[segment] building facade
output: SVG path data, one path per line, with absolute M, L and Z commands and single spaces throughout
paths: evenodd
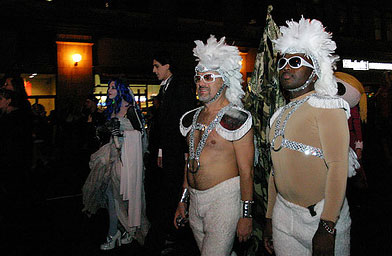
M 243 58 L 243 67 L 242 72 L 246 81 L 252 73 L 256 50 L 260 41 L 264 26 L 267 7 L 271 3 L 274 8 L 272 15 L 277 25 L 284 25 L 286 20 L 291 19 L 298 20 L 302 14 L 306 18 L 315 18 L 321 20 L 333 34 L 338 46 L 337 53 L 344 59 L 385 63 L 392 63 L 392 4 L 388 1 L 372 1 L 361 3 L 351 0 L 299 0 L 295 1 L 221 0 L 212 1 L 160 0 L 129 1 L 124 0 L 4 0 L 0 4 L 3 15 L 0 28 L 0 74 L 15 70 L 22 73 L 31 91 L 31 95 L 34 100 L 52 102 L 49 108 L 61 107 L 72 101 L 78 104 L 82 102 L 85 96 L 105 84 L 111 76 L 121 77 L 140 90 L 140 94 L 147 99 L 157 91 L 155 85 L 159 84 L 152 72 L 152 56 L 155 50 L 165 49 L 172 52 L 179 68 L 179 74 L 185 77 L 193 77 L 195 61 L 192 52 L 195 40 L 206 40 L 211 33 L 219 37 L 226 36 L 227 41 L 239 47 Z M 386 70 L 361 70 L 345 69 L 340 61 L 338 69 L 352 74 L 367 86 L 376 87 L 382 82 L 382 74 Z M 72 58 L 73 54 L 80 54 L 82 59 L 76 65 Z M 98 94 L 103 94 L 102 87 Z

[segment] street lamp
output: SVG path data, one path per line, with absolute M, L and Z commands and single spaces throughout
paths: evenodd
M 79 63 L 82 59 L 82 56 L 81 55 L 77 53 L 78 54 L 74 54 L 73 53 L 72 58 L 74 62 L 74 66 L 77 66 L 78 65 L 78 61 Z

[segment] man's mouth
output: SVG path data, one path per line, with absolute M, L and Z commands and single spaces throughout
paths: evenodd
M 199 94 L 204 94 L 208 93 L 208 91 L 205 87 L 205 89 L 199 89 Z
M 287 80 L 291 78 L 293 76 L 289 73 L 287 72 L 283 72 L 285 73 L 282 73 L 281 77 L 283 80 Z

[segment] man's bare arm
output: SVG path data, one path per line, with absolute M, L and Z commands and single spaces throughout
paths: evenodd
M 253 182 L 254 170 L 253 166 L 254 160 L 254 153 L 253 132 L 252 128 L 246 135 L 239 140 L 233 142 L 234 146 L 235 154 L 239 171 L 240 180 L 241 198 L 242 201 L 253 201 Z M 245 218 L 244 219 L 242 215 L 237 226 L 237 234 L 240 242 L 248 240 L 252 232 L 252 218 Z
M 184 219 L 186 219 L 186 213 L 187 203 L 181 202 L 181 200 L 178 204 L 175 214 L 173 222 L 176 229 L 180 228 L 179 227 L 177 222 L 177 218 L 180 216 Z M 184 155 L 185 160 L 184 173 L 184 177 L 183 184 L 182 188 L 183 192 L 188 188 L 187 175 L 187 162 L 189 155 L 190 154 L 186 153 Z

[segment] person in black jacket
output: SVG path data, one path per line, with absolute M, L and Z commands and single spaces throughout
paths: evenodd
M 159 117 L 157 126 L 158 142 L 158 149 L 157 164 L 161 169 L 159 174 L 160 178 L 158 194 L 159 198 L 159 205 L 153 207 L 159 212 L 159 216 L 157 220 L 152 222 L 151 232 L 152 230 L 151 239 L 156 244 L 152 246 L 157 250 L 162 250 L 165 240 L 169 241 L 174 239 L 176 234 L 174 227 L 172 227 L 172 216 L 176 209 L 177 203 L 180 196 L 179 192 L 182 185 L 184 167 L 185 165 L 185 156 L 187 153 L 187 147 L 186 142 L 180 133 L 178 126 L 181 116 L 186 112 L 196 106 L 196 99 L 194 85 L 183 81 L 177 76 L 175 67 L 171 55 L 166 52 L 157 52 L 153 58 L 153 72 L 161 82 L 161 87 L 158 96 L 160 98 Z
M 29 177 L 31 166 L 32 144 L 32 136 L 31 113 L 18 106 L 18 93 L 12 90 L 2 88 L 0 91 L 0 159 L 1 166 L 0 171 L 0 201 L 2 205 L 0 212 L 1 239 L 2 241 L 0 248 L 4 250 L 10 249 L 4 247 L 11 246 L 7 239 L 14 239 L 25 225 L 20 225 L 21 221 L 29 206 L 32 191 L 30 189 Z

